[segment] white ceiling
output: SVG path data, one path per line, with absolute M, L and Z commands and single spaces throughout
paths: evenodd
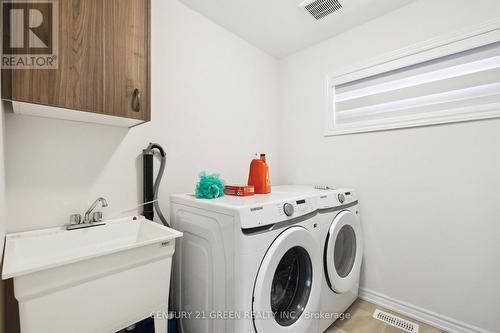
M 410 3 L 415 0 L 339 0 L 343 7 L 339 10 L 322 19 L 317 21 L 304 10 L 297 6 L 304 0 L 179 0 L 191 8 L 268 53 L 279 58 L 283 57 L 309 46 L 322 41 L 342 32 Z

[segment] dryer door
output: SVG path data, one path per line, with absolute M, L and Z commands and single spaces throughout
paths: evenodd
M 336 216 L 331 225 L 329 231 L 325 246 L 324 258 L 326 269 L 325 269 L 329 284 L 332 290 L 337 293 L 345 293 L 357 284 L 359 278 L 363 249 L 363 242 L 360 222 L 358 217 L 350 211 L 342 211 Z
M 295 226 L 284 231 L 274 240 L 264 257 L 258 272 L 254 288 L 252 309 L 256 331 L 260 333 L 274 332 L 301 333 L 309 332 L 314 322 L 305 314 L 317 311 L 321 285 L 321 265 L 319 243 L 304 227 Z

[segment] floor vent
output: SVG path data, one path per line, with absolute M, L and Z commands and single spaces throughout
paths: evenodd
M 398 317 L 392 314 L 376 309 L 373 314 L 373 318 L 377 319 L 390 325 L 398 328 L 406 332 L 413 333 L 418 333 L 419 329 L 419 325 L 415 323 L 406 320 Z
M 317 20 L 319 20 L 332 13 L 343 8 L 339 0 L 317 0 L 309 1 L 311 0 L 306 0 L 298 6 L 302 7 L 311 15 Z

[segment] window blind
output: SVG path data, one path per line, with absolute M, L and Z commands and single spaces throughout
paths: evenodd
M 461 113 L 482 112 L 497 107 L 500 111 L 500 42 L 466 51 L 354 81 L 333 86 L 333 103 L 334 121 L 336 126 L 349 125 L 386 123 L 447 117 L 455 117 Z

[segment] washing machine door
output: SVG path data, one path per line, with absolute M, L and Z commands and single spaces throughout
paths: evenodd
M 309 231 L 302 227 L 296 226 L 284 231 L 274 240 L 264 257 L 258 272 L 254 288 L 252 307 L 255 327 L 258 333 L 278 332 L 297 333 L 309 332 L 314 322 L 309 316 L 317 310 L 319 299 L 322 277 L 321 272 L 320 247 Z
M 349 211 L 341 211 L 335 218 L 331 224 L 325 246 L 324 253 L 325 268 L 328 283 L 333 291 L 337 293 L 342 293 L 346 292 L 352 288 L 358 283 L 362 258 L 363 248 L 363 242 L 360 222 L 358 216 Z

